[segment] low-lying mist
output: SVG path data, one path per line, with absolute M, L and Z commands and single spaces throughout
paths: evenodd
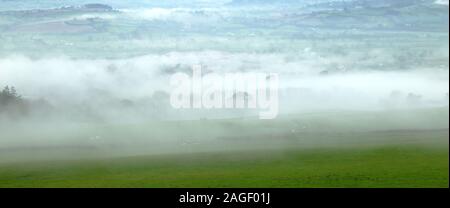
M 362 132 L 398 130 L 445 130 L 448 125 L 448 70 L 437 68 L 421 68 L 406 70 L 325 70 L 327 63 L 298 58 L 287 60 L 286 56 L 278 54 L 233 54 L 210 51 L 194 53 L 174 53 L 115 60 L 102 59 L 94 60 L 73 59 L 66 57 L 33 59 L 22 56 L 13 56 L 0 59 L 0 86 L 14 86 L 21 98 L 25 110 L 3 111 L 0 120 L 1 139 L 0 146 L 5 161 L 31 159 L 30 151 L 35 158 L 50 159 L 55 156 L 67 159 L 152 154 L 249 149 L 282 148 L 292 147 L 293 137 L 301 138 L 301 146 L 334 146 L 354 140 L 350 133 L 349 138 L 336 138 L 332 132 Z M 190 72 L 191 66 L 199 63 L 205 66 L 207 73 L 242 72 L 277 72 L 280 77 L 280 114 L 277 119 L 264 121 L 258 120 L 256 111 L 243 109 L 177 110 L 170 105 L 170 76 L 177 72 Z M 382 141 L 387 143 L 396 141 Z
M 195 64 L 203 64 L 205 73 L 239 73 L 256 72 L 277 73 L 280 78 L 280 114 L 334 110 L 362 110 L 401 109 L 448 106 L 449 70 L 439 67 L 420 67 L 404 70 L 377 70 L 353 68 L 347 69 L 351 62 L 351 57 L 346 57 L 347 61 L 340 59 L 340 63 L 333 62 L 331 57 L 325 61 L 316 57 L 306 57 L 278 54 L 242 54 L 207 51 L 206 52 L 172 53 L 161 55 L 150 55 L 134 58 L 114 60 L 102 59 L 95 60 L 73 59 L 66 57 L 33 59 L 22 56 L 14 56 L 0 59 L 0 86 L 14 86 L 24 99 L 40 107 L 47 112 L 39 114 L 39 110 L 30 110 L 30 114 L 36 113 L 36 121 L 45 114 L 45 118 L 72 121 L 98 121 L 110 123 L 157 120 L 204 119 L 239 117 L 246 117 L 239 114 L 226 116 L 227 112 L 219 109 L 206 112 L 179 112 L 170 105 L 170 76 L 178 72 L 190 73 Z M 376 58 L 372 63 L 366 62 L 365 65 L 376 65 L 380 60 Z

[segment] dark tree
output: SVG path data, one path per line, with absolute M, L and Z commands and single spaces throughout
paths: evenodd
M 21 101 L 21 96 L 18 95 L 16 90 L 15 87 L 11 87 L 7 86 L 1 91 L 0 96 L 0 104 L 2 105 L 6 105 L 12 103 Z
M 26 105 L 24 101 L 20 95 L 16 91 L 15 87 L 11 87 L 7 86 L 0 92 L 0 114 L 4 114 L 5 113 L 10 116 L 15 117 L 25 114 L 27 110 Z

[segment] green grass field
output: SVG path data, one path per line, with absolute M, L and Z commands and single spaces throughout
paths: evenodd
M 256 157 L 253 153 L 236 153 L 232 156 L 225 154 L 205 154 L 152 157 L 138 157 L 109 160 L 61 162 L 46 162 L 31 164 L 16 164 L 2 167 L 0 173 L 0 187 L 448 187 L 448 152 L 441 150 L 435 150 L 416 148 L 396 148 L 392 147 L 353 151 L 329 151 L 323 150 L 302 152 L 296 151 L 288 151 L 281 153 L 273 158 L 267 158 L 260 151 Z
M 337 149 L 331 148 L 303 150 L 299 149 L 218 153 L 204 153 L 172 155 L 129 157 L 114 159 L 19 163 L 0 165 L 0 187 L 448 187 L 449 181 L 449 170 L 448 149 L 444 147 L 418 147 L 414 145 L 403 147 L 387 146 L 381 147 L 350 149 Z
M 44 148 L 6 149 L 0 152 L 0 187 L 449 187 L 449 146 L 448 109 L 413 114 L 407 113 L 395 117 L 392 113 L 388 122 L 380 122 L 385 118 L 384 114 L 340 114 L 336 116 L 327 115 L 325 120 L 320 116 L 304 117 L 300 120 L 293 118 L 287 118 L 269 122 L 257 121 L 204 121 L 184 123 L 165 123 L 151 129 L 152 124 L 132 126 L 108 127 L 78 130 L 80 139 L 84 135 L 100 135 L 115 142 L 96 141 L 89 146 L 85 143 L 59 149 L 56 143 L 47 142 L 49 146 Z M 194 141 L 191 145 L 181 145 L 177 139 L 165 141 L 168 151 L 163 151 L 165 147 L 161 140 L 151 143 L 144 143 L 145 139 L 142 135 L 158 135 L 162 138 L 174 138 L 181 136 L 179 132 L 183 132 L 184 136 Z M 129 144 L 118 139 L 127 136 L 134 136 L 128 138 Z M 292 132 L 294 127 L 307 126 L 302 130 Z M 407 119 L 420 115 L 420 119 Z M 206 130 L 199 134 L 196 129 Z M 64 135 L 69 133 L 58 133 Z

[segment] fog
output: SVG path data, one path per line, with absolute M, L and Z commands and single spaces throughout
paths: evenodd
M 205 52 L 171 53 L 163 55 L 149 55 L 126 59 L 110 60 L 103 59 L 89 60 L 63 57 L 32 59 L 22 56 L 13 56 L 0 59 L 1 71 L 1 86 L 15 86 L 23 97 L 30 100 L 45 100 L 52 106 L 79 114 L 96 112 L 95 114 L 109 122 L 114 122 L 125 116 L 120 111 L 121 104 L 127 101 L 134 108 L 127 111 L 145 111 L 145 114 L 136 113 L 136 120 L 174 120 L 178 117 L 169 113 L 154 112 L 153 108 L 170 110 L 168 100 L 171 89 L 169 82 L 170 76 L 177 71 L 190 72 L 192 65 L 203 64 L 209 73 L 250 72 L 274 72 L 280 75 L 280 96 L 282 113 L 306 112 L 316 110 L 374 110 L 392 107 L 406 108 L 411 107 L 441 107 L 447 105 L 448 81 L 448 70 L 440 68 L 420 67 L 407 70 L 389 70 L 383 71 L 355 69 L 323 73 L 329 64 L 321 59 L 313 57 L 286 61 L 286 55 L 276 54 L 257 54 L 225 53 L 214 51 Z M 389 99 L 395 92 L 406 95 L 413 93 L 422 98 L 416 103 L 408 105 L 406 101 L 395 106 L 388 106 Z M 352 62 L 352 57 L 336 58 L 344 66 Z M 168 95 L 159 103 L 153 99 L 155 94 Z M 374 56 L 375 62 L 366 64 L 377 64 L 380 58 Z M 327 62 L 334 62 L 329 57 Z M 82 112 L 85 108 L 90 112 Z M 353 61 L 357 63 L 357 56 Z
M 0 151 L 3 161 L 30 159 L 29 150 L 47 159 L 57 155 L 64 155 L 69 158 L 96 157 L 245 149 L 286 148 L 292 144 L 282 136 L 296 133 L 306 144 L 339 145 L 331 136 L 323 136 L 323 132 L 361 132 L 399 130 L 437 130 L 448 129 L 449 78 L 448 1 L 426 1 L 404 0 L 396 2 L 338 1 L 292 2 L 266 1 L 170 1 L 163 3 L 152 1 L 96 1 L 110 5 L 83 6 L 84 1 L 40 1 L 32 3 L 24 1 L 0 1 L 0 87 L 14 87 L 17 99 L 0 103 Z M 170 104 L 170 78 L 177 73 L 191 74 L 193 65 L 202 65 L 205 74 L 246 73 L 276 73 L 279 77 L 279 116 L 273 120 L 263 121 L 258 119 L 258 109 L 174 109 Z M 392 14 L 379 8 L 390 9 Z M 370 19 L 363 14 L 372 14 Z

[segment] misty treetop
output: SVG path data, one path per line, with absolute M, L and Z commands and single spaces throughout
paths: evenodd
M 18 102 L 22 100 L 22 98 L 17 92 L 15 87 L 11 87 L 7 86 L 1 91 L 0 96 L 0 106 L 7 105 L 11 103 Z
M 25 115 L 27 111 L 27 107 L 21 95 L 18 94 L 16 88 L 11 86 L 7 86 L 3 88 L 3 89 L 0 93 L 0 116 L 5 115 L 16 118 L 20 116 L 21 116 Z

